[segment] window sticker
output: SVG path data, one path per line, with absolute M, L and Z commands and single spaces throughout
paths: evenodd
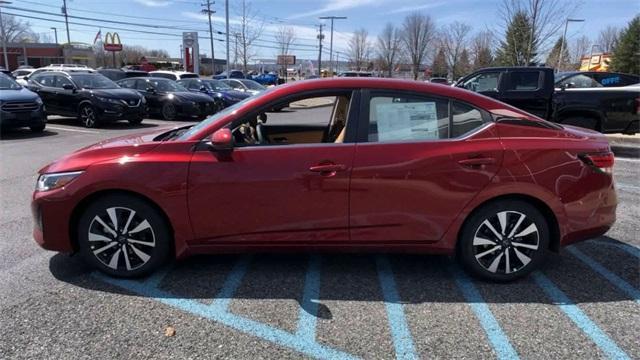
M 375 104 L 374 110 L 378 128 L 378 141 L 418 140 L 433 139 L 439 139 L 436 105 L 436 102 L 415 102 L 413 103 L 385 103 Z

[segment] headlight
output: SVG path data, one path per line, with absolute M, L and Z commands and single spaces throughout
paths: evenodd
M 36 187 L 36 191 L 47 191 L 59 188 L 64 186 L 68 184 L 81 174 L 84 172 L 82 171 L 78 171 L 74 172 L 68 172 L 58 173 L 42 174 L 38 179 Z
M 96 99 L 102 102 L 110 103 L 115 104 L 122 104 L 121 100 L 120 99 L 104 98 L 106 97 L 95 96 Z
M 35 100 L 38 105 L 43 105 L 43 102 L 41 98 L 39 97 L 37 97 L 36 100 Z

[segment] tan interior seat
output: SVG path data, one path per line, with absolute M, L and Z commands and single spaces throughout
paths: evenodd
M 341 129 L 340 132 L 334 141 L 334 143 L 343 143 L 345 138 L 346 130 L 346 124 L 349 107 L 350 102 L 348 97 L 344 96 L 340 96 L 336 98 L 336 102 L 333 113 L 332 121 L 331 123 L 339 129 Z

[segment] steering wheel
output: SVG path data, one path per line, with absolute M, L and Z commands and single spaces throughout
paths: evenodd
M 258 123 L 255 128 L 256 130 L 257 139 L 259 144 L 264 144 L 268 143 L 268 139 L 264 136 L 263 131 L 263 125 L 262 123 Z

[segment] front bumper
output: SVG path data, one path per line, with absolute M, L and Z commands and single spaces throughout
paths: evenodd
M 215 113 L 216 111 L 215 103 L 212 101 L 208 102 L 196 102 L 195 104 L 189 103 L 184 103 L 177 108 L 179 118 L 180 117 L 193 117 L 197 118 L 206 117 Z
M 15 112 L 11 112 L 0 110 L 0 126 L 8 128 L 27 127 L 41 125 L 46 123 L 46 116 L 43 110 L 43 106 L 40 106 L 39 109 L 31 111 Z
M 33 233 L 34 239 L 43 249 L 61 252 L 73 252 L 74 248 L 71 239 L 69 224 L 72 214 L 72 210 L 76 205 L 65 193 L 63 188 L 44 192 L 34 192 L 32 197 L 31 210 L 34 222 Z
M 132 106 L 123 104 L 101 103 L 97 104 L 97 108 L 99 112 L 99 116 L 100 120 L 108 121 L 112 121 L 124 119 L 137 119 L 146 117 L 147 115 L 146 105 L 139 101 L 136 105 Z

